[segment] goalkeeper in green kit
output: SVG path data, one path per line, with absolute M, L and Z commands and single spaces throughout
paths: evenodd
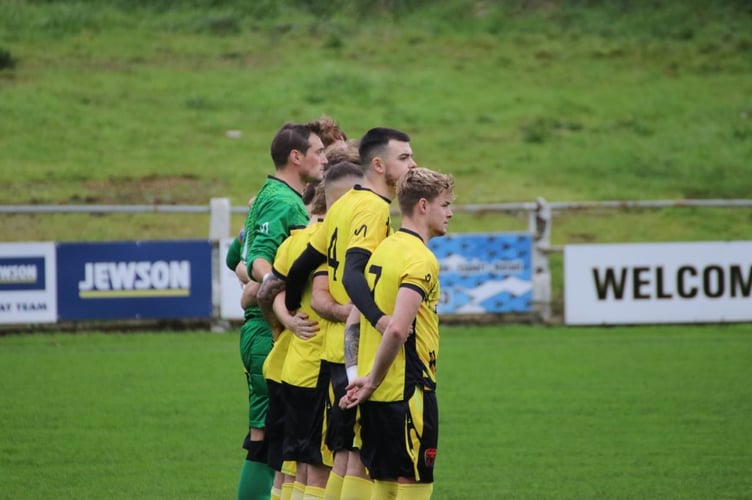
M 248 286 L 254 288 L 271 269 L 277 249 L 293 229 L 305 227 L 310 219 L 302 199 L 302 194 L 307 183 L 320 181 L 327 161 L 322 140 L 309 125 L 287 123 L 279 130 L 271 144 L 271 154 L 275 167 L 275 174 L 269 176 L 257 194 L 248 214 L 244 230 L 244 242 L 241 254 L 245 262 L 250 281 Z M 272 346 L 272 332 L 251 294 L 244 294 L 244 322 L 241 328 L 240 350 L 247 377 L 249 393 L 249 432 L 244 444 L 247 454 L 242 470 L 238 490 L 238 499 L 269 499 L 274 472 L 266 463 L 266 451 L 264 447 L 264 431 L 268 401 L 267 387 L 262 371 L 263 363 Z

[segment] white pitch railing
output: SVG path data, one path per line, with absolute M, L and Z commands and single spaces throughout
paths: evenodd
M 647 209 L 700 207 L 737 208 L 752 208 L 752 199 L 702 199 L 668 200 L 604 201 L 559 202 L 548 202 L 541 197 L 534 202 L 526 202 L 460 205 L 452 208 L 455 212 L 475 214 L 483 214 L 497 212 L 526 213 L 528 220 L 528 232 L 533 236 L 534 248 L 532 257 L 534 309 L 543 321 L 549 321 L 551 314 L 551 280 L 548 253 L 561 251 L 561 248 L 552 247 L 550 238 L 552 213 L 573 210 L 604 209 L 626 209 L 643 208 Z M 206 213 L 210 214 L 209 239 L 217 244 L 220 240 L 232 236 L 231 214 L 246 214 L 247 206 L 232 206 L 228 198 L 211 198 L 209 205 L 0 205 L 0 214 L 71 213 Z M 215 244 L 214 264 L 217 268 L 221 259 Z

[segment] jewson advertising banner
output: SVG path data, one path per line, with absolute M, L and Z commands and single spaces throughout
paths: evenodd
M 439 305 L 439 314 L 525 313 L 532 312 L 532 271 L 531 267 L 532 237 L 526 233 L 500 233 L 498 234 L 455 234 L 430 239 L 429 246 L 439 260 L 440 272 L 441 299 Z
M 207 241 L 75 243 L 59 243 L 57 249 L 58 312 L 61 320 L 167 318 L 209 318 L 212 313 L 211 243 Z
M 55 322 L 57 318 L 55 260 L 55 244 L 51 243 L 0 243 L 0 323 L 14 324 Z
M 752 241 L 722 242 L 578 245 L 567 245 L 564 252 L 565 304 L 565 323 L 570 324 L 618 324 L 752 321 Z

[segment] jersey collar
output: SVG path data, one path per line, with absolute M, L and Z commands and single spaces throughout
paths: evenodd
M 353 185 L 353 189 L 360 191 L 367 191 L 372 193 L 379 197 L 385 201 L 389 204 L 391 204 L 391 199 L 385 197 L 379 194 L 374 192 L 372 189 L 364 187 L 359 184 Z
M 411 235 L 417 238 L 422 242 L 423 242 L 423 240 L 421 236 L 417 233 L 409 229 L 402 227 L 397 231 L 402 232 L 403 232 Z
M 285 185 L 298 196 L 302 199 L 302 194 L 290 186 L 287 182 L 272 175 L 268 175 L 267 178 L 273 180 L 277 181 L 284 184 Z

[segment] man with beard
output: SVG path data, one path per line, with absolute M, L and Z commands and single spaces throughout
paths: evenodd
M 359 141 L 359 155 L 365 178 L 363 184 L 357 185 L 332 205 L 322 224 L 303 253 L 295 262 L 288 273 L 285 304 L 292 313 L 300 307 L 300 294 L 310 274 L 321 263 L 326 261 L 330 294 L 340 305 L 352 301 L 354 307 L 347 324 L 359 325 L 359 313 L 363 315 L 374 327 L 383 332 L 389 320 L 375 305 L 364 274 L 365 266 L 372 252 L 391 233 L 389 204 L 396 194 L 396 184 L 401 175 L 416 166 L 410 144 L 410 138 L 406 133 L 390 128 L 372 128 Z M 326 444 L 334 454 L 334 465 L 327 484 L 325 498 L 369 499 L 371 495 L 371 481 L 360 459 L 356 437 L 356 408 L 342 410 L 336 403 L 344 395 L 348 380 L 348 373 L 345 367 L 345 323 L 335 323 L 327 328 L 322 367 L 329 371 L 333 395 L 327 430 Z M 354 357 L 351 363 L 350 374 L 353 379 L 356 372 Z M 357 328 L 351 328 L 350 333 L 357 335 Z M 357 346 L 357 337 L 351 345 Z

